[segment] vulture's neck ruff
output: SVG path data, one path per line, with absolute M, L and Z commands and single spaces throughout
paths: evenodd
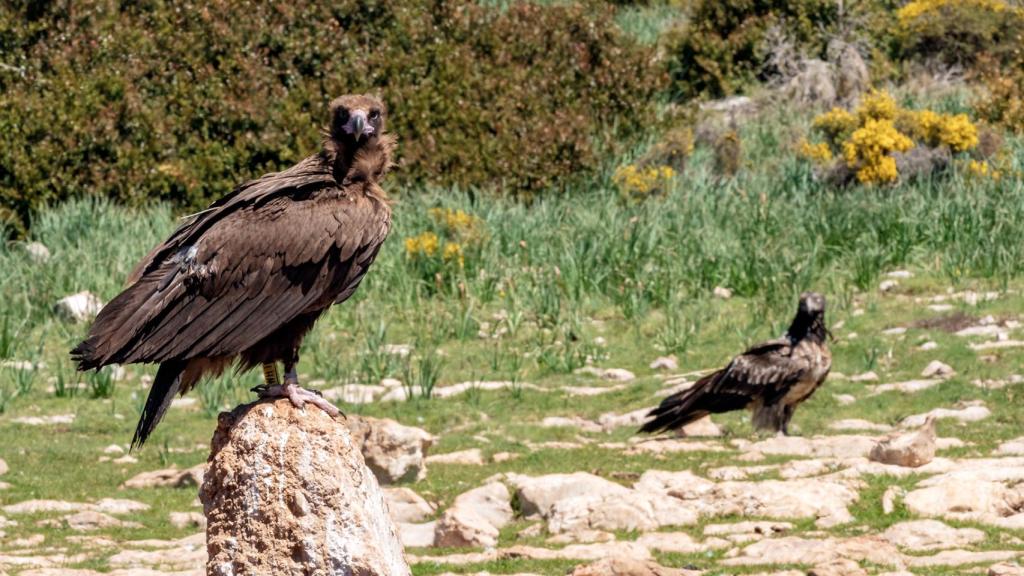
M 827 332 L 824 322 L 824 312 L 808 312 L 800 309 L 787 331 L 787 336 L 794 342 L 806 339 L 818 343 L 824 343 L 826 338 Z

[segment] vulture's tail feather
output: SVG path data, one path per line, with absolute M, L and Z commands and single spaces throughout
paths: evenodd
M 182 383 L 182 375 L 186 367 L 186 363 L 181 361 L 169 361 L 161 364 L 154 379 L 151 389 L 131 443 L 131 449 L 141 448 L 170 406 Z
M 690 388 L 667 397 L 647 415 L 654 418 L 643 424 L 639 431 L 643 433 L 654 433 L 662 431 L 679 429 L 709 414 L 727 412 L 745 407 L 750 399 L 732 394 L 720 394 L 709 390 L 725 371 L 721 370 L 701 378 Z

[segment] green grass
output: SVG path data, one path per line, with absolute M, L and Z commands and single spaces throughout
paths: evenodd
M 305 381 L 374 383 L 383 377 L 398 377 L 417 392 L 414 401 L 345 407 L 349 412 L 393 418 L 441 435 L 435 453 L 480 446 L 487 457 L 502 450 L 520 455 L 516 460 L 484 466 L 434 466 L 415 490 L 443 506 L 499 471 L 538 474 L 584 470 L 602 474 L 639 473 L 651 468 L 701 471 L 738 462 L 734 451 L 628 456 L 596 444 L 629 440 L 632 429 L 597 435 L 538 425 L 546 415 L 595 417 L 650 406 L 663 380 L 646 367 L 656 355 L 676 353 L 683 372 L 717 366 L 751 342 L 778 335 L 789 322 L 798 292 L 811 288 L 827 293 L 836 338 L 834 370 L 848 375 L 875 369 L 886 383 L 915 378 L 931 359 L 943 359 L 959 373 L 941 385 L 914 395 L 891 393 L 868 397 L 866 385 L 835 378 L 795 416 L 802 435 L 825 433 L 834 418 L 861 418 L 892 425 L 906 416 L 964 400 L 983 400 L 994 413 L 987 421 L 966 426 L 940 421 L 938 433 L 971 443 L 946 455 L 987 455 L 1000 442 L 1020 435 L 1021 394 L 1016 389 L 983 390 L 969 384 L 974 378 L 1007 377 L 1024 363 L 1022 349 L 998 350 L 995 362 L 983 362 L 961 337 L 936 329 L 912 328 L 902 336 L 883 336 L 881 330 L 939 316 L 912 298 L 965 289 L 1012 291 L 998 300 L 954 309 L 972 316 L 1018 317 L 1024 303 L 1024 183 L 1012 175 L 998 182 L 973 180 L 955 168 L 944 177 L 886 188 L 833 190 L 815 181 L 808 166 L 792 157 L 790 117 L 783 111 L 750 124 L 742 131 L 746 162 L 737 179 L 721 180 L 712 173 L 709 151 L 699 149 L 669 195 L 638 205 L 623 204 L 605 173 L 572 194 L 539 198 L 531 205 L 451 190 L 395 189 L 395 229 L 356 297 L 329 312 L 306 341 L 299 370 Z M 42 212 L 33 224 L 32 238 L 47 244 L 54 256 L 45 264 L 33 264 L 16 244 L 0 246 L 0 358 L 44 363 L 40 370 L 0 369 L 0 433 L 6 438 L 2 455 L 10 466 L 0 504 L 36 498 L 89 501 L 108 496 L 137 499 L 153 507 L 137 518 L 144 529 L 99 531 L 113 539 L 178 538 L 191 532 L 169 526 L 167 512 L 192 510 L 195 490 L 117 490 L 117 486 L 139 471 L 202 463 L 218 410 L 247 400 L 258 375 L 219 379 L 198 387 L 196 407 L 172 409 L 134 464 L 98 463 L 104 447 L 129 441 L 146 391 L 141 377 L 154 374 L 152 367 L 129 367 L 126 380 L 74 374 L 66 354 L 87 328 L 62 322 L 50 310 L 57 298 L 87 288 L 106 301 L 118 292 L 132 265 L 175 226 L 175 214 L 164 205 L 133 211 L 101 201 L 77 201 Z M 402 240 L 436 227 L 427 212 L 432 207 L 461 208 L 481 218 L 485 232 L 466 256 L 465 270 L 442 265 L 440 281 L 406 259 Z M 597 385 L 597 379 L 572 374 L 590 356 L 601 366 L 629 368 L 640 377 L 616 392 L 580 399 L 558 390 L 564 385 Z M 912 487 L 912 479 L 871 478 L 853 511 L 859 524 L 879 531 L 907 514 L 882 515 L 877 499 L 889 484 Z M 475 379 L 524 381 L 542 387 L 467 393 L 452 399 L 430 399 L 430 389 Z M 563 573 L 575 563 L 501 560 L 456 571 Z M 36 518 L 20 518 L 7 537 L 44 533 L 49 542 L 63 542 L 70 530 L 35 526 Z M 35 428 L 11 422 L 15 416 L 75 413 L 74 424 Z M 890 296 L 875 289 L 884 273 L 899 267 L 916 272 Z M 752 438 L 745 413 L 716 418 L 730 438 Z M 715 555 L 659 555 L 668 564 L 713 567 Z M 580 449 L 529 449 L 530 442 L 587 441 Z M 710 297 L 714 286 L 730 287 L 737 297 L 727 301 Z M 1016 170 L 1024 165 L 1020 141 L 1009 141 Z M 405 361 L 387 350 L 394 343 L 414 346 Z M 439 574 L 453 567 L 418 565 L 416 575 Z M 857 403 L 842 407 L 832 395 L 856 394 Z M 938 342 L 938 350 L 923 353 L 915 348 L 926 339 Z M 501 545 L 520 543 L 511 528 L 502 532 Z M 993 531 L 983 547 L 999 547 Z M 102 556 L 84 566 L 106 568 Z

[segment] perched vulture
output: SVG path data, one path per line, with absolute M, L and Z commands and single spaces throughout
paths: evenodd
M 268 174 L 243 184 L 205 210 L 186 219 L 167 240 L 151 251 L 129 276 L 128 287 L 101 310 L 86 339 L 71 352 L 79 370 L 97 369 L 108 364 L 160 363 L 131 446 L 143 445 L 177 394 L 185 394 L 205 376 L 217 375 L 236 362 L 240 371 L 262 366 L 267 384 L 256 389 L 262 397 L 285 396 L 300 408 L 307 401 L 336 416 L 340 411 L 317 393 L 298 387 L 296 367 L 301 341 L 326 309 L 349 298 L 356 290 L 388 234 L 391 220 L 389 201 L 378 183 L 389 168 L 395 138 L 385 134 L 385 107 L 377 98 L 350 94 L 330 103 L 330 121 L 321 151 L 284 171 Z M 277 379 L 276 361 L 283 361 L 285 371 L 283 383 Z
M 647 415 L 654 418 L 642 426 L 641 431 L 649 433 L 680 428 L 711 413 L 721 413 L 750 407 L 753 411 L 753 425 L 759 429 L 768 429 L 788 435 L 788 424 L 797 406 L 811 396 L 823 383 L 831 367 L 831 355 L 826 343 L 827 332 L 824 321 L 825 299 L 819 293 L 808 292 L 801 295 L 797 313 L 784 337 L 756 345 L 734 359 L 724 368 L 702 378 L 690 388 L 666 398 Z

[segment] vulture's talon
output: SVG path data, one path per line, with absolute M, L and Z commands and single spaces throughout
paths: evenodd
M 263 385 L 255 387 L 252 391 L 257 391 L 261 398 L 273 398 L 286 397 L 296 408 L 303 409 L 307 403 L 314 405 L 332 417 L 344 414 L 335 406 L 323 397 L 319 391 L 302 388 L 293 379 L 286 377 L 284 385 Z

